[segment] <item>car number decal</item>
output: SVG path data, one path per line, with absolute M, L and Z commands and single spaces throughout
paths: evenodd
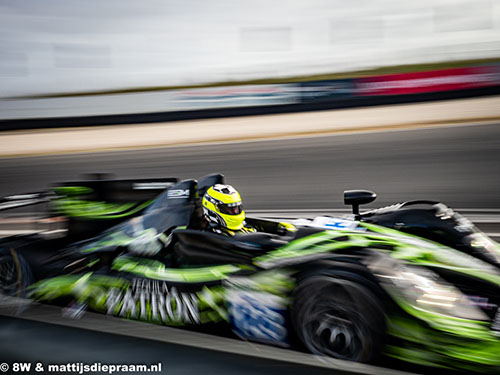
M 286 299 L 265 293 L 252 291 L 230 290 L 227 296 L 229 317 L 235 333 L 239 336 L 245 339 L 276 344 L 286 345 L 287 334 L 285 313 L 286 315 Z

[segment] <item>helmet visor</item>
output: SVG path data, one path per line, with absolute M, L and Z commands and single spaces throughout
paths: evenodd
M 222 214 L 233 215 L 239 215 L 242 211 L 242 206 L 240 201 L 236 203 L 222 204 L 218 204 L 217 207 Z

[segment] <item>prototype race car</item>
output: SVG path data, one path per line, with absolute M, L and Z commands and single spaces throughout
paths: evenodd
M 71 307 L 73 311 L 91 311 L 161 324 L 237 334 L 241 339 L 300 349 L 335 358 L 363 362 L 374 362 L 382 355 L 421 365 L 470 370 L 498 370 L 500 366 L 500 247 L 466 219 L 443 204 L 429 201 L 408 202 L 360 213 L 359 206 L 375 199 L 375 193 L 357 190 L 344 192 L 345 203 L 353 206 L 353 218 L 324 217 L 294 220 L 296 230 L 284 230 L 277 221 L 251 217 L 245 220 L 259 232 L 231 237 L 200 230 L 199 223 L 201 219 L 200 198 L 209 186 L 223 182 L 223 175 L 217 174 L 194 180 L 159 179 L 155 180 L 99 180 L 57 185 L 55 192 L 9 197 L 0 202 L 0 209 L 50 200 L 53 214 L 69 216 L 69 230 L 65 236 L 54 238 L 41 234 L 17 235 L 0 240 L 0 290 L 2 294 L 29 298 L 37 301 Z

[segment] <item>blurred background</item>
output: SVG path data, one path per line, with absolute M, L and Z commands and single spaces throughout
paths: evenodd
M 380 194 L 371 208 L 414 199 L 438 200 L 472 215 L 493 238 L 500 239 L 500 173 L 500 0 L 421 0 L 417 2 L 390 0 L 272 0 L 181 0 L 84 0 L 0 0 L 0 196 L 42 190 L 54 182 L 79 180 L 82 174 L 109 173 L 118 178 L 196 178 L 219 171 L 240 191 L 248 212 L 305 215 L 329 213 L 332 208 L 348 213 L 341 196 L 346 189 L 367 188 Z M 98 333 L 86 333 L 79 342 L 77 329 L 49 327 L 41 323 L 27 323 L 4 317 L 0 319 L 1 350 L 12 359 L 37 361 L 38 354 L 48 360 L 120 360 L 126 352 L 134 358 L 155 361 L 169 351 L 177 373 L 193 373 L 197 368 L 190 355 L 176 356 L 175 348 L 148 340 L 146 344 L 135 339 L 121 340 Z M 17 216 L 0 215 L 0 237 L 33 228 Z M 220 359 L 203 358 L 216 371 L 226 361 L 231 365 L 230 374 L 247 365 L 247 373 L 252 373 L 251 364 L 221 354 Z M 29 207 L 22 213 L 38 220 L 47 218 Z M 278 368 L 265 363 L 254 365 L 271 373 Z M 285 371 L 298 374 L 302 367 L 290 366 Z M 184 125 L 188 135 L 178 139 Z M 254 129 L 241 135 L 240 129 Z M 13 202 L 0 200 L 6 207 Z M 54 337 L 49 346 L 46 337 Z
M 164 86 L 183 86 L 203 83 L 289 77 L 362 70 L 388 66 L 489 58 L 497 58 L 500 45 L 500 2 L 495 0 L 424 0 L 417 2 L 355 0 L 348 2 L 335 0 L 287 1 L 244 1 L 216 0 L 204 2 L 198 0 L 170 1 L 151 0 L 145 3 L 137 0 L 79 1 L 50 0 L 42 2 L 31 0 L 23 1 L 1 0 L 0 5 L 0 97 L 54 93 L 67 93 L 137 87 Z
M 415 3 L 386 0 L 324 1 L 231 1 L 227 0 L 147 1 L 31 1 L 0 0 L 0 130 L 41 129 L 74 126 L 157 122 L 186 119 L 305 111 L 494 95 L 500 93 L 500 0 L 425 0 Z M 95 168 L 131 177 L 144 174 L 195 177 L 224 169 L 237 183 L 248 184 L 250 171 L 254 181 L 265 181 L 265 188 L 253 183 L 247 194 L 256 209 L 269 204 L 256 202 L 270 197 L 277 208 L 291 204 L 289 198 L 282 201 L 280 183 L 292 187 L 296 207 L 323 206 L 332 200 L 322 197 L 330 188 L 337 197 L 345 187 L 367 185 L 382 191 L 389 201 L 414 195 L 448 200 L 462 207 L 500 204 L 496 191 L 498 177 L 493 171 L 499 158 L 496 127 L 470 129 L 438 130 L 399 134 L 351 136 L 280 143 L 280 149 L 268 144 L 214 147 L 220 153 L 213 157 L 212 149 L 197 148 L 181 151 L 191 156 L 189 160 L 167 157 L 168 150 L 125 152 L 123 157 L 111 154 L 59 157 L 46 154 L 70 152 L 58 148 L 67 141 L 54 135 L 53 147 L 38 152 L 30 147 L 46 142 L 45 138 L 19 138 L 19 144 L 0 133 L 0 146 L 13 146 L 17 150 L 3 156 L 45 154 L 39 158 L 3 160 L 0 192 L 11 193 L 30 183 L 39 188 L 55 179 L 75 178 L 79 173 L 95 172 Z M 420 110 L 439 113 L 439 118 L 420 118 L 413 112 L 386 123 L 384 114 L 371 112 L 353 115 L 367 120 L 349 127 L 356 131 L 376 122 L 378 127 L 434 122 L 454 122 L 468 123 L 499 118 L 496 95 L 486 105 L 471 113 L 457 114 L 453 107 Z M 210 141 L 221 140 L 220 133 L 231 137 L 239 127 L 227 122 L 216 130 L 201 122 L 192 133 L 214 134 Z M 98 139 L 119 137 L 99 134 L 70 136 L 71 141 L 82 138 L 80 150 L 107 149 L 105 144 L 95 146 Z M 316 119 L 297 120 L 304 125 L 294 133 L 319 132 Z M 338 115 L 334 111 L 322 120 L 322 131 L 335 132 L 339 125 L 332 122 Z M 176 135 L 154 131 L 156 142 L 174 144 Z M 152 141 L 123 133 L 136 146 L 152 145 Z M 258 120 L 279 131 L 274 118 Z M 297 176 L 291 176 L 286 170 L 291 164 L 296 168 Z M 480 185 L 483 194 L 473 194 Z M 305 185 L 293 184 L 296 178 Z M 263 154 L 265 160 L 253 160 Z M 317 191 L 313 197 L 305 191 Z M 245 141 L 246 135 L 234 137 Z M 116 159 L 131 161 L 120 164 Z M 144 133 L 153 132 L 144 126 Z
M 126 177 L 167 176 L 194 178 L 219 170 L 245 189 L 252 208 L 273 207 L 322 207 L 338 200 L 344 188 L 365 187 L 380 191 L 386 204 L 396 199 L 423 198 L 441 199 L 461 207 L 500 206 L 496 187 L 500 181 L 496 169 L 500 155 L 496 126 L 333 137 L 271 143 L 201 147 L 170 151 L 166 149 L 66 156 L 47 156 L 80 150 L 106 150 L 120 146 L 106 144 L 107 139 L 128 138 L 126 146 L 176 144 L 178 130 L 144 128 L 131 135 L 120 130 L 120 124 L 319 110 L 407 103 L 489 95 L 486 103 L 418 109 L 389 116 L 384 112 L 355 112 L 343 123 L 339 112 L 326 112 L 322 119 L 296 116 L 280 121 L 266 117 L 249 122 L 193 123 L 190 134 L 211 136 L 202 142 L 229 138 L 241 140 L 263 137 L 264 129 L 237 136 L 238 129 L 267 127 L 266 134 L 302 134 L 366 129 L 374 123 L 379 128 L 430 123 L 473 123 L 500 118 L 498 96 L 500 92 L 500 0 L 425 0 L 415 3 L 388 0 L 347 2 L 334 0 L 288 1 L 160 1 L 113 0 L 105 1 L 28 1 L 0 0 L 0 130 L 43 129 L 88 125 L 113 125 L 114 133 L 65 133 L 66 138 L 50 134 L 12 138 L 0 131 L 0 150 L 3 149 L 1 194 L 15 193 L 29 184 L 38 190 L 55 180 L 72 179 L 83 173 L 104 172 Z M 37 158 L 5 159 L 9 156 L 39 154 Z M 285 184 L 291 193 L 284 199 L 281 186 Z M 43 152 L 33 147 L 46 144 Z M 458 113 L 457 108 L 473 108 Z M 297 175 L 288 173 L 292 165 Z
M 229 82 L 246 84 L 267 82 L 284 83 L 336 78 L 378 75 L 383 73 L 416 71 L 495 62 L 500 48 L 500 2 L 496 0 L 431 1 L 425 0 L 415 3 L 386 0 L 374 1 L 360 0 L 349 2 L 332 0 L 290 1 L 243 1 L 215 0 L 208 3 L 196 0 L 143 2 L 131 0 L 101 2 L 93 0 L 85 2 L 52 0 L 42 2 L 30 1 L 1 0 L 0 8 L 0 119 L 98 115 L 171 111 L 219 107 L 228 102 L 216 97 L 207 106 L 206 95 L 214 97 L 213 93 L 203 93 L 204 105 L 193 101 L 192 92 L 186 105 L 185 92 L 170 90 L 208 85 L 226 86 Z M 286 94 L 296 88 L 260 87 L 259 91 L 266 90 L 281 104 L 297 102 Z M 242 87 L 237 87 L 229 94 L 241 97 Z M 245 87 L 255 95 L 256 87 Z

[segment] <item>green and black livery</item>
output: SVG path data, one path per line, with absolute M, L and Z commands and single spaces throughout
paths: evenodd
M 301 222 L 296 231 L 281 232 L 276 221 L 248 217 L 247 222 L 260 231 L 231 238 L 200 230 L 198 224 L 201 219 L 200 197 L 209 186 L 222 182 L 222 175 L 211 175 L 199 180 L 185 180 L 167 188 L 136 215 L 128 217 L 94 237 L 76 242 L 63 238 L 48 239 L 38 235 L 19 236 L 3 239 L 0 243 L 1 258 L 14 269 L 12 281 L 4 277 L 1 291 L 67 307 L 74 312 L 86 310 L 160 324 L 235 334 L 243 339 L 305 350 L 318 354 L 361 362 L 372 362 L 384 355 L 420 365 L 455 369 L 497 371 L 500 367 L 500 247 L 467 220 L 442 204 L 428 201 L 409 202 L 361 213 L 358 206 L 375 198 L 370 192 L 354 191 L 346 192 L 345 201 L 354 206 L 354 220 L 330 218 L 330 225 Z

